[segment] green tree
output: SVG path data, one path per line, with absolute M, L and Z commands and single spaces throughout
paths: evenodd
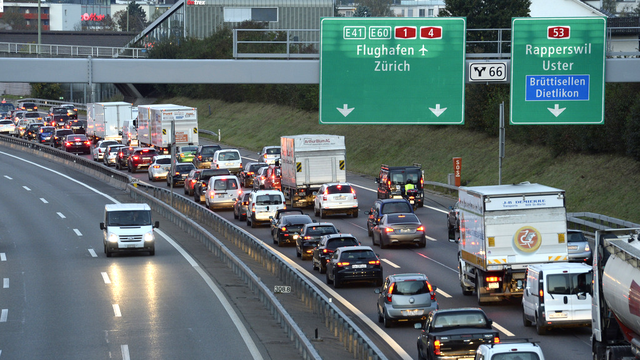
M 371 10 L 366 6 L 362 5 L 358 5 L 355 11 L 354 12 L 353 17 L 371 17 Z
M 23 14 L 19 12 L 16 8 L 10 7 L 5 7 L 3 15 L 1 19 L 0 18 L 0 23 L 3 23 L 10 27 L 10 30 L 25 30 L 28 28 L 26 20 L 23 15 Z
M 612 14 L 616 14 L 617 13 L 617 9 L 616 0 L 604 0 L 602 3 L 602 10 L 604 10 L 604 11 Z
M 31 83 L 31 96 L 35 98 L 53 100 L 58 100 L 62 95 L 62 90 L 60 84 L 54 83 Z
M 445 9 L 441 11 L 439 16 L 444 17 L 449 17 L 454 16 L 467 18 L 467 29 L 511 28 L 511 17 L 530 17 L 531 0 L 445 0 Z
M 119 26 L 121 31 L 126 31 L 139 32 L 143 30 L 147 26 L 146 19 L 146 13 L 139 4 L 137 4 L 133 1 L 131 1 L 125 10 L 121 10 L 115 13 L 113 17 L 115 23 Z
M 366 16 L 360 15 L 357 17 L 388 17 L 393 16 L 392 12 L 390 8 L 391 2 L 390 0 L 362 0 L 357 3 L 359 4 L 353 16 L 356 17 L 356 14 L 361 7 L 366 9 Z

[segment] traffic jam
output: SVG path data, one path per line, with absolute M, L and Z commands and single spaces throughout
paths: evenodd
M 347 173 L 345 137 L 338 135 L 311 134 L 282 136 L 280 144 L 265 146 L 258 154 L 242 149 L 224 147 L 198 135 L 197 108 L 168 104 L 134 106 L 123 102 L 87 104 L 87 120 L 74 128 L 68 115 L 55 115 L 63 110 L 55 108 L 33 120 L 24 116 L 30 112 L 21 104 L 3 116 L 16 126 L 6 133 L 89 157 L 94 161 L 127 173 L 152 186 L 165 186 L 215 212 L 248 231 L 296 263 L 337 302 L 356 309 L 356 315 L 403 358 L 436 359 L 542 359 L 565 347 L 583 347 L 578 351 L 591 352 L 583 344 L 591 337 L 593 282 L 593 246 L 582 231 L 567 227 L 564 190 L 531 183 L 461 187 L 455 200 L 431 195 L 425 184 L 425 171 L 420 164 L 381 164 L 377 178 L 368 179 Z M 171 142 L 171 131 L 155 131 L 151 129 L 170 129 L 173 122 L 175 144 Z M 573 339 L 568 345 L 560 343 L 565 334 Z M 118 250 L 105 247 L 106 257 Z

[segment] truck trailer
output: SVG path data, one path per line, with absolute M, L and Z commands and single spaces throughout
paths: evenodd
M 629 228 L 625 229 L 610 229 L 595 231 L 595 251 L 593 259 L 592 322 L 592 352 L 594 360 L 615 360 L 640 359 L 640 228 Z
M 346 152 L 344 136 L 332 135 L 306 134 L 308 135 L 281 136 L 281 151 L 280 164 L 282 171 L 281 188 L 285 198 L 292 207 L 306 207 L 314 204 L 315 194 L 322 184 L 333 182 L 346 182 L 345 156 Z
M 525 270 L 529 264 L 564 262 L 568 261 L 565 191 L 547 186 L 525 182 L 520 184 L 487 186 L 463 187 L 459 189 L 459 207 L 460 237 L 449 241 L 458 243 L 458 259 L 459 277 L 463 295 L 472 295 L 475 290 L 479 304 L 491 301 L 499 301 L 505 298 L 522 296 L 525 284 Z
M 171 104 L 155 104 L 153 105 L 142 105 L 138 106 L 138 141 L 141 146 L 146 146 L 155 147 L 158 152 L 167 154 L 170 153 L 172 123 L 174 123 L 175 131 L 175 146 L 194 145 L 198 145 L 199 140 L 198 135 L 198 129 L 197 108 Z
M 122 127 L 125 120 L 131 120 L 132 113 L 131 112 L 132 104 L 125 102 L 105 102 L 101 103 L 87 104 L 87 136 L 92 138 L 94 141 L 101 140 L 111 140 L 122 141 Z

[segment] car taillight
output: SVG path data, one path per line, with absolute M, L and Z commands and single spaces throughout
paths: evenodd
M 385 230 L 385 232 L 390 233 L 390 232 L 394 232 L 394 229 L 389 227 L 386 227 Z
M 380 260 L 372 260 L 368 262 L 368 264 L 373 265 L 380 265 Z
M 157 169 L 161 167 L 159 165 L 155 165 L 154 164 L 153 168 Z
M 323 253 L 328 254 L 335 252 L 333 251 L 335 250 L 327 249 L 323 249 Z
M 210 193 L 210 199 L 214 199 L 215 195 L 215 191 L 212 190 Z
M 388 302 L 392 302 L 392 295 L 393 289 L 395 285 L 395 283 L 392 283 L 389 287 L 386 298 Z
M 252 211 L 254 214 L 256 210 L 255 205 L 254 203 L 252 206 L 251 212 Z
M 494 342 L 494 344 L 499 344 L 500 342 L 500 338 L 497 336 L 495 336 L 493 340 Z
M 338 267 L 342 267 L 350 265 L 350 263 L 348 262 L 339 262 L 336 264 Z
M 497 282 L 501 281 L 501 278 L 496 276 L 488 276 L 490 277 L 486 277 L 486 279 L 485 279 L 487 283 L 493 282 Z
M 120 152 L 119 157 L 122 158 L 123 156 L 122 152 L 121 154 Z
M 139 160 L 139 156 L 133 156 L 132 159 L 135 160 Z
M 437 355 L 441 355 L 441 349 L 440 351 L 441 344 L 440 340 L 436 339 L 434 342 L 434 354 Z
M 356 199 L 357 199 L 357 196 L 354 189 L 352 187 L 351 192 L 353 194 L 353 198 Z
M 181 175 L 179 174 L 181 173 L 176 171 L 174 175 Z
M 420 231 L 425 231 L 425 230 L 424 226 L 420 226 L 415 230 Z
M 426 284 L 431 295 L 431 300 L 434 301 L 436 300 L 436 296 L 435 292 L 434 292 L 432 287 L 429 282 L 426 282 Z
M 65 145 L 66 146 L 68 147 L 72 145 L 72 143 L 70 142 L 66 142 Z
M 254 175 L 254 172 L 248 172 L 247 175 L 248 176 Z
M 285 227 L 281 227 L 281 231 L 285 232 L 286 230 L 287 232 L 287 228 Z
M 202 160 L 202 156 L 200 155 L 198 155 L 198 159 L 201 160 Z
M 84 144 L 86 145 L 90 145 L 90 141 L 85 141 Z

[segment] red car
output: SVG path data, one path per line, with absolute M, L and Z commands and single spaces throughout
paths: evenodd
M 128 172 L 135 172 L 141 168 L 148 168 L 153 162 L 153 158 L 158 155 L 159 155 L 155 149 L 151 148 L 136 148 L 133 152 L 128 159 Z

